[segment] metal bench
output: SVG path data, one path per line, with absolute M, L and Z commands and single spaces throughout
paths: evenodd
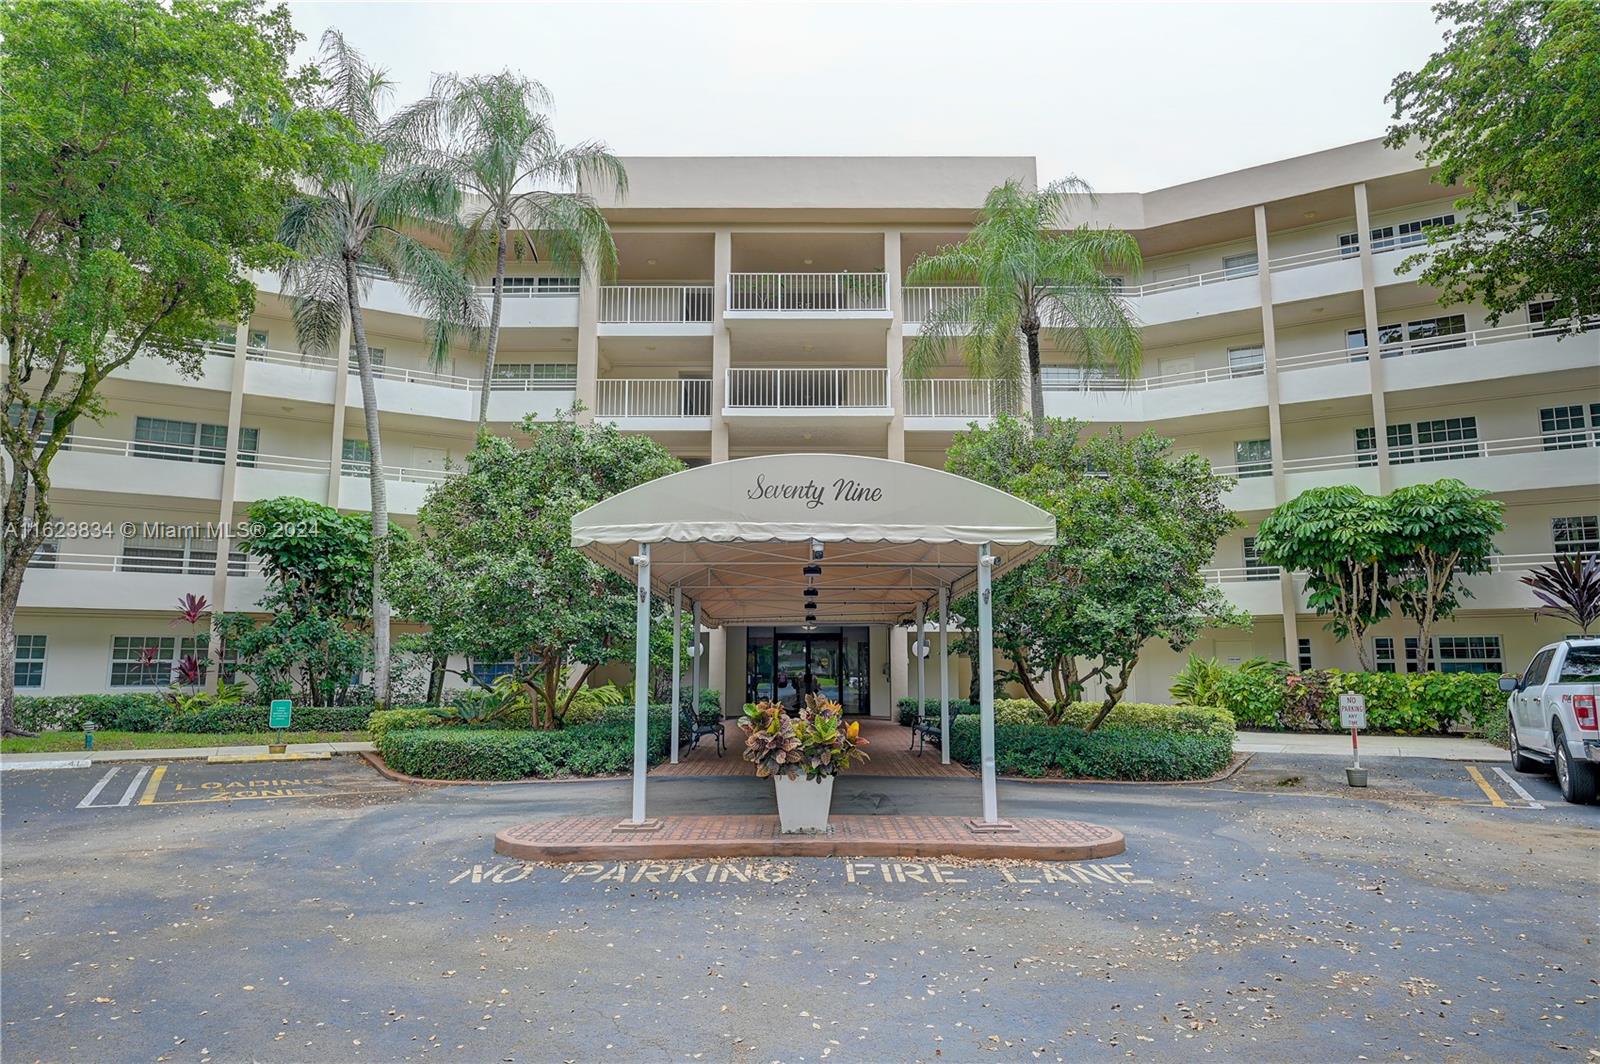
M 941 728 L 938 718 L 929 718 L 924 711 L 919 711 L 918 716 L 911 726 L 912 734 L 909 751 L 919 757 L 929 742 L 939 748 L 941 741 Z
M 719 712 L 714 719 L 706 719 L 698 709 L 685 707 L 680 712 L 680 743 L 692 752 L 702 738 L 708 736 L 714 739 L 718 757 L 722 757 L 726 748 L 725 724 Z

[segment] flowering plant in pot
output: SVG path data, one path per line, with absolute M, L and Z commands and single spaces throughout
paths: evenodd
M 755 764 L 758 776 L 774 778 L 781 829 L 784 833 L 826 831 L 834 777 L 868 756 L 861 748 L 868 743 L 860 734 L 859 722 L 843 723 L 840 704 L 810 696 L 797 718 L 789 718 L 781 704 L 766 701 L 747 707 L 739 726 L 746 734 L 744 759 Z

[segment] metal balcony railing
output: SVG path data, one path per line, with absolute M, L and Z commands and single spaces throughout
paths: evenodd
M 708 417 L 710 413 L 712 381 L 708 379 L 602 379 L 597 381 L 596 414 L 601 417 L 634 418 L 683 418 Z
M 760 312 L 783 313 L 827 312 L 842 313 L 888 311 L 888 281 L 885 273 L 729 273 L 727 310 L 731 312 Z
M 599 319 L 600 323 L 650 323 L 665 324 L 688 323 L 710 323 L 713 319 L 714 286 L 707 284 L 648 285 L 640 284 L 602 286 L 600 290 Z
M 989 379 L 955 378 L 925 378 L 905 380 L 905 416 L 909 418 L 991 418 L 1004 413 L 1018 413 L 1021 408 L 1021 387 L 1015 383 Z
M 817 410 L 873 409 L 889 407 L 887 385 L 888 369 L 822 368 L 732 368 L 727 371 L 727 391 L 726 406 L 731 409 L 784 409 Z

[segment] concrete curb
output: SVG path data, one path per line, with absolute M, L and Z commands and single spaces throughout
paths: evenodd
M 0 761 L 0 772 L 14 771 L 84 768 L 90 767 L 92 763 L 89 758 L 79 758 L 75 759 L 45 759 L 22 761 Z
M 290 744 L 287 755 L 270 755 L 266 746 L 253 747 L 249 746 L 226 747 L 214 746 L 73 752 L 70 758 L 64 752 L 46 753 L 19 753 L 0 756 L 0 770 L 84 768 L 107 763 L 196 760 L 203 761 L 226 758 L 242 762 L 248 760 L 278 761 L 287 760 L 325 759 L 341 755 L 361 753 L 372 748 L 370 743 L 358 742 Z

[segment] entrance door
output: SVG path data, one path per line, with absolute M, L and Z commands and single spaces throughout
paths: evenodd
M 843 660 L 841 637 L 837 635 L 813 635 L 801 636 L 779 635 L 776 641 L 776 659 L 777 673 L 775 683 L 776 699 L 789 708 L 797 709 L 803 705 L 806 695 L 813 694 L 832 701 L 840 701 Z
M 802 632 L 752 628 L 747 631 L 747 678 L 746 695 L 748 701 L 775 700 L 790 709 L 799 709 L 808 693 L 840 703 L 845 714 L 863 714 L 869 712 L 868 683 L 869 638 L 866 629 L 847 628 L 824 632 Z

